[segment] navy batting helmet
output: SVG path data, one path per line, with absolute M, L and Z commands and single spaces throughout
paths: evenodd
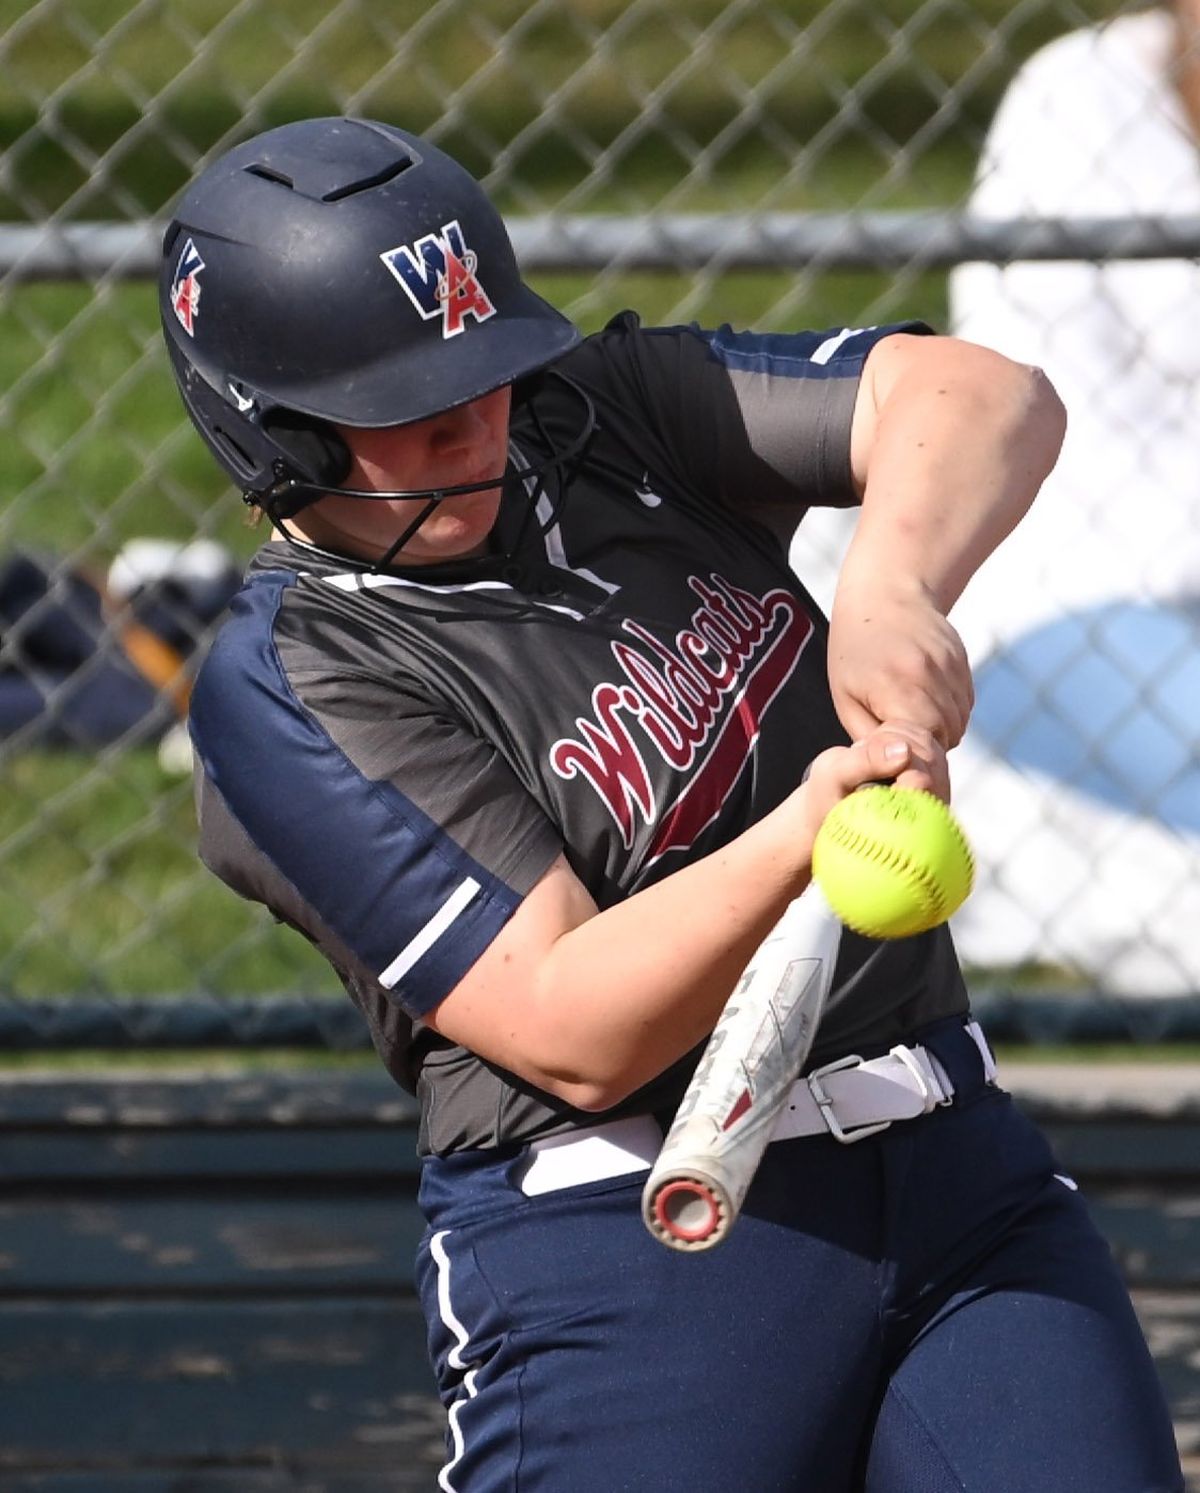
M 576 327 L 523 283 L 505 225 L 474 178 L 445 153 L 396 127 L 372 121 L 333 117 L 282 125 L 234 148 L 203 172 L 185 194 L 164 237 L 159 303 L 171 362 L 188 413 L 212 452 L 246 496 L 277 518 L 290 516 L 346 479 L 350 452 L 333 426 L 383 427 L 418 421 L 541 371 L 579 342 Z

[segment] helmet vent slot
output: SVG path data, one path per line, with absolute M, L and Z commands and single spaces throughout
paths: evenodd
M 294 182 L 290 177 L 283 173 L 261 164 L 253 164 L 245 168 L 247 173 L 268 181 L 277 183 L 290 189 L 294 189 Z
M 245 167 L 247 174 L 281 185 L 304 197 L 326 203 L 334 203 L 357 194 L 385 184 L 398 176 L 414 163 L 409 156 L 393 157 L 381 168 L 347 180 L 330 179 L 331 174 L 327 169 L 322 171 L 319 164 L 308 172 L 308 180 L 304 179 L 304 173 L 293 175 L 259 162 Z
M 238 475 L 238 480 L 249 481 L 257 474 L 257 465 L 253 458 L 228 430 L 213 422 L 211 429 L 215 444 Z
M 321 200 L 327 202 L 335 202 L 360 192 L 385 184 L 398 176 L 413 164 L 410 158 L 405 157 L 397 160 L 375 173 L 324 193 Z

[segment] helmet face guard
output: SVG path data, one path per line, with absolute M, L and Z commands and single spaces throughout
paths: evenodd
M 350 452 L 334 425 L 376 428 L 417 422 L 540 372 L 580 341 L 576 327 L 522 283 L 506 228 L 476 181 L 452 159 L 416 136 L 377 122 L 328 117 L 285 125 L 234 148 L 203 173 L 186 193 L 164 237 L 159 289 L 160 311 L 171 364 L 187 412 L 216 459 L 245 495 L 278 522 L 331 491 L 362 498 L 424 496 L 435 502 L 458 491 L 382 494 L 340 487 L 351 467 Z
M 279 482 L 257 500 L 276 528 L 289 543 L 332 558 L 343 558 L 295 535 L 285 522 L 308 503 L 329 495 L 348 497 L 365 501 L 424 500 L 423 506 L 368 569 L 375 571 L 387 569 L 443 500 L 499 488 L 512 468 L 511 460 L 503 473 L 477 481 L 434 488 L 385 490 L 351 488 L 325 480 L 315 482 L 296 477 L 283 462 L 278 465 Z M 562 381 L 576 398 L 580 406 L 578 426 L 570 440 L 553 448 L 540 463 L 521 462 L 520 477 L 528 493 L 526 517 L 518 532 L 518 541 L 527 530 L 539 498 L 552 474 L 559 477 L 562 489 L 568 484 L 568 471 L 582 460 L 596 430 L 595 410 L 590 396 L 572 379 L 551 368 L 543 376 Z M 536 394 L 528 402 L 536 422 Z M 349 452 L 335 430 L 334 438 L 340 443 L 349 463 Z

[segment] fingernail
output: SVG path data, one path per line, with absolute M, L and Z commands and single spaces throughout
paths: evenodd
M 898 761 L 907 757 L 909 748 L 905 743 L 899 742 L 892 742 L 886 745 L 884 752 L 885 760 L 892 761 Z

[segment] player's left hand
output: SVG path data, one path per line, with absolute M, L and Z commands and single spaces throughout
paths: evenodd
M 874 584 L 870 589 L 839 589 L 831 614 L 828 671 L 834 704 L 843 726 L 853 740 L 860 740 L 885 721 L 904 720 L 928 730 L 947 751 L 963 738 L 974 702 L 973 682 L 966 652 L 958 633 L 923 590 L 914 585 L 898 583 L 891 587 Z

